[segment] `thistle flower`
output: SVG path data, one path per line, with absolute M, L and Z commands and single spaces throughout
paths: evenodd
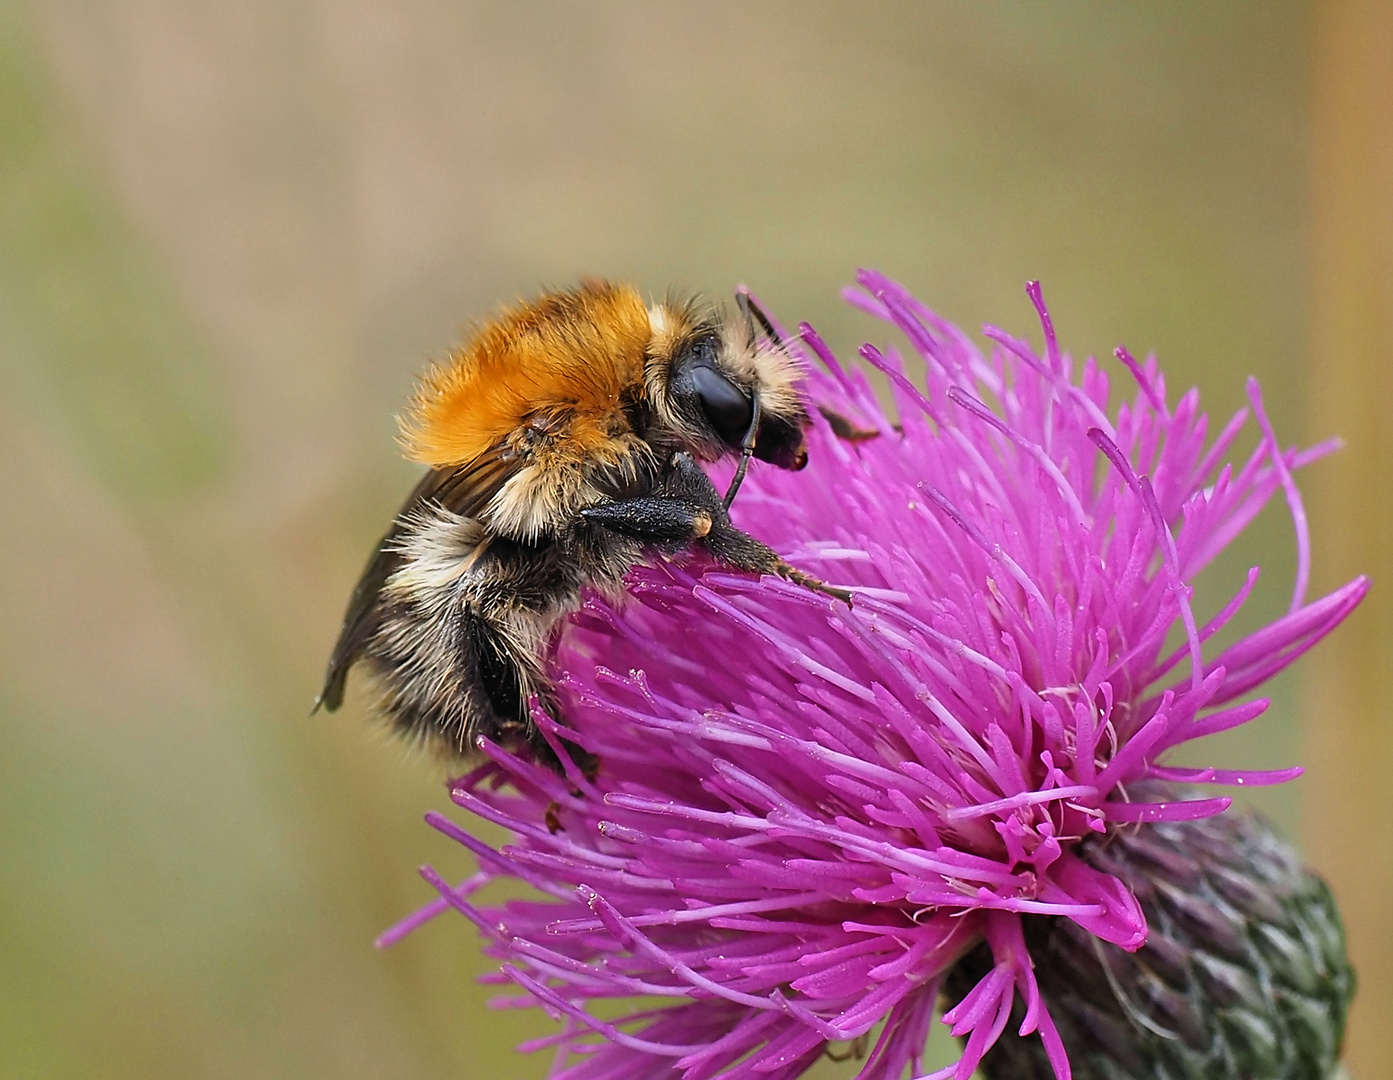
M 1068 1055 L 1036 979 L 1022 917 L 1047 915 L 1126 951 L 1141 948 L 1149 932 L 1140 902 L 1120 878 L 1079 855 L 1084 839 L 1135 823 L 1190 821 L 1222 813 L 1229 798 L 1146 798 L 1147 781 L 1257 785 L 1288 780 L 1300 773 L 1173 768 L 1161 760 L 1175 745 L 1254 720 L 1268 703 L 1247 695 L 1326 635 L 1365 595 L 1364 578 L 1308 604 L 1309 543 L 1293 472 L 1332 448 L 1282 449 L 1268 424 L 1256 383 L 1248 385 L 1259 445 L 1239 468 L 1223 463 L 1249 418 L 1244 409 L 1210 442 L 1194 390 L 1171 406 L 1158 365 L 1116 352 L 1134 393 L 1114 411 L 1104 368 L 1062 354 L 1037 285 L 1027 288 L 1043 329 L 1044 353 L 991 326 L 988 352 L 882 275 L 863 271 L 849 301 L 900 331 L 928 370 L 922 387 L 910 382 L 897 350 L 864 346 L 860 355 L 890 380 L 900 422 L 885 417 L 864 374 L 843 367 L 808 325 L 791 340 L 808 365 L 808 395 L 820 405 L 804 473 L 757 472 L 735 506 L 738 523 L 811 572 L 856 591 L 853 609 L 779 580 L 753 581 L 697 561 L 636 569 L 620 608 L 591 597 L 566 629 L 552 662 L 568 727 L 536 717 L 564 761 L 573 745 L 600 762 L 595 774 L 569 767 L 564 778 L 488 744 L 485 763 L 451 786 L 454 804 L 514 834 L 497 850 L 439 814 L 427 820 L 476 855 L 480 871 L 458 887 L 423 869 L 441 899 L 383 936 L 386 943 L 449 907 L 476 924 L 507 981 L 561 1020 L 562 1030 L 523 1047 L 556 1051 L 555 1076 L 571 1080 L 794 1078 L 838 1041 L 866 1054 L 858 1080 L 918 1075 L 936 999 L 954 962 L 985 942 L 986 968 L 942 1018 L 965 1043 L 960 1062 L 933 1075 L 965 1080 L 1004 1031 L 1019 998 L 1018 1033 L 1037 1032 L 1055 1076 L 1070 1077 Z M 1288 614 L 1212 656 L 1206 648 L 1250 596 L 1258 571 L 1227 602 L 1193 605 L 1190 582 L 1280 491 L 1296 528 L 1300 564 Z M 533 886 L 538 898 L 482 908 L 471 899 L 483 884 L 506 877 Z

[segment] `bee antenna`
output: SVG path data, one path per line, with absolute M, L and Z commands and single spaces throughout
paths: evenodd
M 767 315 L 750 294 L 743 287 L 736 291 L 736 302 L 753 334 L 754 326 L 756 322 L 772 342 L 780 346 L 785 343 Z
M 723 508 L 729 509 L 746 475 L 755 444 L 760 415 L 760 399 L 757 386 L 751 388 L 752 405 L 752 414 L 749 426 L 742 441 L 739 463 L 723 500 Z

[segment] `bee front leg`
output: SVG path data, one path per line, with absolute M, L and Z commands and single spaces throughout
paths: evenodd
M 841 601 L 851 607 L 853 594 L 847 590 L 831 585 L 792 566 L 769 547 L 727 521 L 716 524 L 708 535 L 702 539 L 702 544 L 720 562 L 728 566 L 760 574 L 775 574 L 795 584 Z
M 717 522 L 710 511 L 664 494 L 650 494 L 588 508 L 581 511 L 582 518 L 589 522 L 663 549 L 676 550 L 710 534 Z
M 653 493 L 583 510 L 583 518 L 669 552 L 697 542 L 724 565 L 756 574 L 775 574 L 791 582 L 851 604 L 852 593 L 830 586 L 788 564 L 774 550 L 735 526 L 730 519 L 721 494 L 688 454 L 675 453 L 659 488 Z
M 775 574 L 791 582 L 851 605 L 853 596 L 849 591 L 829 585 L 789 564 L 771 548 L 737 527 L 730 520 L 724 500 L 704 471 L 700 469 L 689 455 L 679 452 L 671 461 L 666 487 L 677 497 L 707 510 L 713 518 L 713 527 L 701 540 L 703 546 L 719 561 L 731 567 L 761 574 Z

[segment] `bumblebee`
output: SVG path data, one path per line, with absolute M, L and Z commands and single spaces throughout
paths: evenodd
M 805 465 L 808 416 L 795 385 L 799 370 L 768 321 L 742 294 L 736 316 L 670 300 L 648 307 L 632 287 L 589 281 L 505 310 L 423 378 L 401 425 L 408 456 L 428 468 L 374 552 L 352 596 L 316 707 L 339 708 L 349 670 L 362 661 L 381 691 L 383 709 L 400 733 L 466 757 L 482 736 L 516 749 L 530 744 L 540 759 L 556 762 L 529 715 L 532 695 L 559 721 L 554 691 L 544 670 L 544 654 L 558 621 L 576 609 L 586 586 L 617 600 L 625 573 L 651 552 L 670 556 L 696 546 L 728 568 L 777 575 L 847 601 L 849 595 L 804 574 L 732 524 L 728 511 L 752 456 L 790 470 Z M 723 495 L 696 463 L 740 455 L 734 479 Z

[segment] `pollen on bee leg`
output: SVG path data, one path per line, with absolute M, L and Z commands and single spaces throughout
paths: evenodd
M 713 521 L 709 514 L 703 513 L 699 513 L 694 516 L 692 527 L 692 531 L 695 537 L 704 537 L 710 533 L 713 525 Z

